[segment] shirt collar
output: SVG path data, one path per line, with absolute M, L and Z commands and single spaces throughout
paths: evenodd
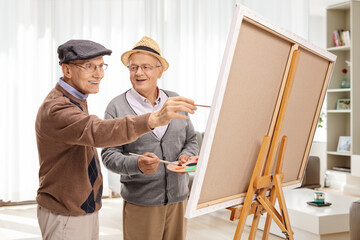
M 131 88 L 130 90 L 130 94 L 134 97 L 136 101 L 143 103 L 149 103 L 151 102 L 137 92 L 134 88 Z M 162 96 L 161 92 L 163 91 L 160 91 L 157 87 L 157 90 L 159 94 L 158 93 L 158 97 L 155 101 L 157 106 L 161 101 L 161 94 Z
M 88 94 L 84 94 L 79 91 L 64 81 L 62 77 L 59 80 L 59 85 L 62 87 L 73 96 L 81 100 L 86 100 L 88 96 Z

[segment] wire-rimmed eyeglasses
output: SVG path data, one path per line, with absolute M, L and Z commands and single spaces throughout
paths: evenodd
M 142 71 L 146 72 L 150 71 L 155 68 L 160 67 L 162 66 L 160 65 L 156 66 L 148 65 L 150 64 L 146 64 L 142 65 L 130 65 L 126 67 L 130 70 L 129 71 L 133 72 L 137 72 L 139 67 L 143 70 Z
M 78 64 L 74 63 L 68 63 L 74 65 L 80 68 L 85 69 L 88 73 L 92 73 L 96 71 L 96 70 L 98 67 L 100 71 L 103 71 L 107 69 L 108 66 L 109 65 L 104 63 L 97 65 L 91 63 L 83 65 Z

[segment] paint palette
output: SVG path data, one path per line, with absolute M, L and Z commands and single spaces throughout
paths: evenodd
M 197 164 L 197 159 L 195 160 L 191 160 L 183 164 L 181 165 L 183 166 L 179 166 L 168 164 L 167 167 L 170 171 L 181 173 L 192 172 L 196 170 Z M 174 163 L 178 163 L 176 160 Z

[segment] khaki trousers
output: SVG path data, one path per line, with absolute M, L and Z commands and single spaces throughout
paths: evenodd
M 184 217 L 187 201 L 186 199 L 185 201 L 177 203 L 158 206 L 143 206 L 135 205 L 125 201 L 123 205 L 123 230 L 124 240 L 185 240 L 186 236 L 186 227 L 187 221 Z
M 67 216 L 54 213 L 45 208 L 38 205 L 37 210 L 37 216 L 43 239 L 48 240 L 78 240 L 82 239 L 91 240 L 99 240 L 99 227 L 98 212 L 93 213 L 80 216 Z

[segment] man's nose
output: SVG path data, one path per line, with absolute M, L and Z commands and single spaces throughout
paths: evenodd
M 139 66 L 138 67 L 136 71 L 136 75 L 140 75 L 144 73 L 143 69 Z
M 94 72 L 94 76 L 103 76 L 104 75 L 104 71 L 98 66 L 96 66 L 96 68 Z

